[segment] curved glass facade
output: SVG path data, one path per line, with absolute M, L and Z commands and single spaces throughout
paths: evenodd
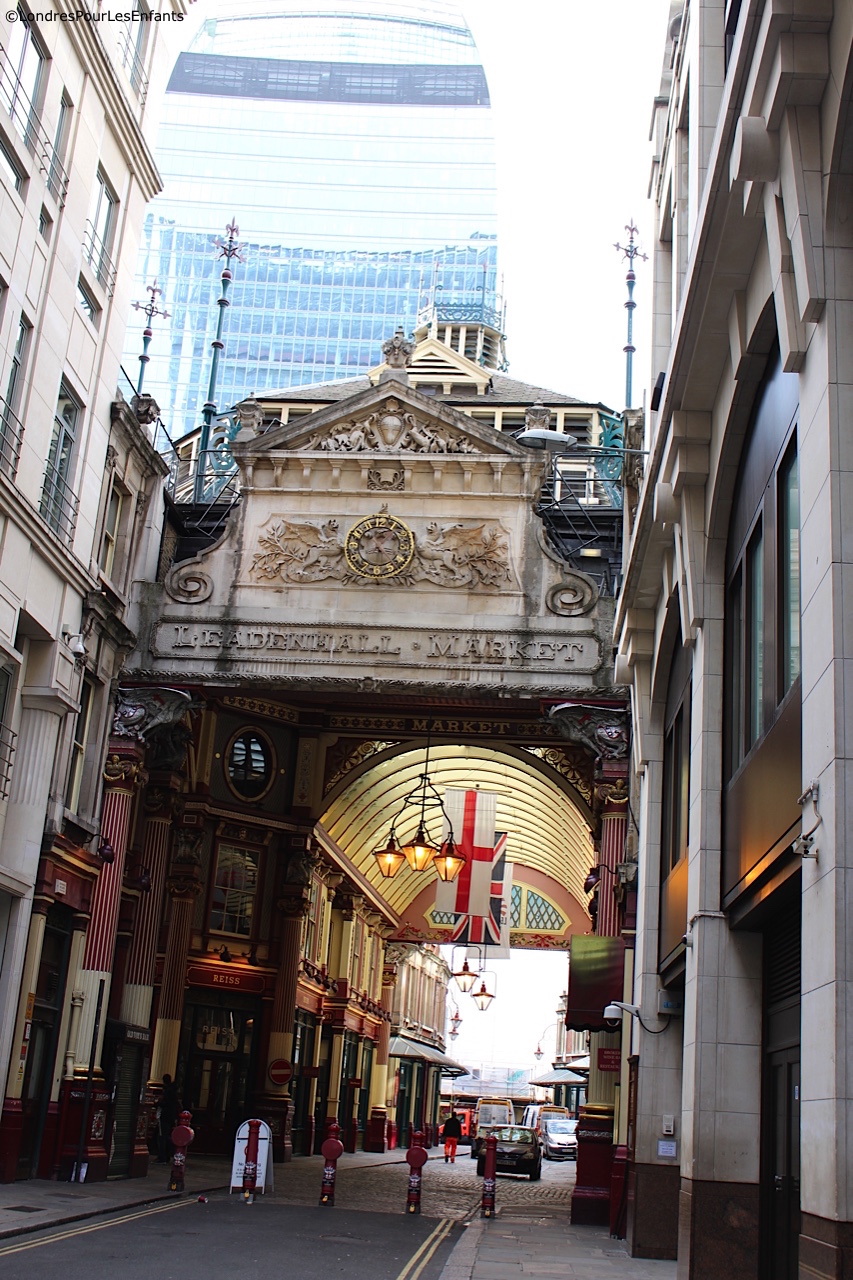
M 488 86 L 470 33 L 456 5 L 388 0 L 348 0 L 346 11 L 318 0 L 244 0 L 238 11 L 218 3 L 178 60 L 169 83 L 156 157 L 166 189 L 149 207 L 138 265 L 137 298 L 156 276 L 170 317 L 156 323 L 145 383 L 175 435 L 196 427 L 206 395 L 221 265 L 212 241 L 233 217 L 240 228 L 244 262 L 235 265 L 216 400 L 222 409 L 256 391 L 354 376 L 381 360 L 381 343 L 400 324 L 412 331 L 418 309 L 428 298 L 494 307 L 496 295 L 496 181 Z M 140 325 L 131 324 L 124 364 L 134 381 L 141 344 Z

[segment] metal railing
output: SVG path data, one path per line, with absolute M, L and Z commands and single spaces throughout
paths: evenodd
M 0 800 L 8 797 L 14 755 L 16 750 L 17 734 L 5 725 L 0 722 Z
M 0 397 L 0 470 L 12 480 L 16 478 L 24 429 L 23 424 L 9 407 L 4 399 Z
M 78 510 L 79 500 L 67 480 L 63 477 L 52 463 L 47 461 L 39 506 L 40 514 L 51 529 L 70 547 L 73 540 Z
M 91 220 L 87 220 L 82 245 L 84 255 L 96 278 L 108 297 L 111 297 L 114 289 L 117 269 L 107 250 L 106 246 L 99 236 Z
M 127 24 L 119 37 L 119 53 L 122 67 L 126 70 L 132 87 L 139 100 L 140 106 L 144 106 L 149 85 L 149 81 L 144 70 L 144 60 L 137 47 L 138 27 L 135 32 L 131 25 Z
M 3 66 L 0 72 L 0 103 L 10 116 L 27 149 L 36 161 L 48 188 L 60 208 L 64 205 L 69 180 L 52 141 L 43 127 L 36 108 L 24 90 L 18 77 L 11 69 L 5 47 L 0 43 L 0 56 L 3 60 Z

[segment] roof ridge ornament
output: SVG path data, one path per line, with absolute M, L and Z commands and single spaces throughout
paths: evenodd
M 380 382 L 391 380 L 400 381 L 407 384 L 408 380 L 407 368 L 411 365 L 415 346 L 414 342 L 406 338 L 402 325 L 398 326 L 393 336 L 385 341 L 382 345 L 382 353 L 388 366 L 380 375 Z

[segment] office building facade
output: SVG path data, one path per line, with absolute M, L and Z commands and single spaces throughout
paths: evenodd
M 850 1277 L 852 1223 L 850 1057 L 850 602 L 851 182 L 853 48 L 849 6 L 837 2 L 691 1 L 673 6 L 656 115 L 652 189 L 656 202 L 654 375 L 662 375 L 647 430 L 648 459 L 627 554 L 625 586 L 617 612 L 618 678 L 632 685 L 640 867 L 635 994 L 641 1018 L 624 1017 L 632 1055 L 628 1236 L 635 1255 L 677 1257 L 679 1280 L 732 1277 L 790 1280 Z
M 244 260 L 235 264 L 216 401 L 224 408 L 260 391 L 356 375 L 374 365 L 381 343 L 398 324 L 413 332 L 419 311 L 435 303 L 466 308 L 502 329 L 497 272 L 495 171 L 488 88 L 472 37 L 456 5 L 359 0 L 343 14 L 326 6 L 256 0 L 239 8 L 208 4 L 206 20 L 174 67 L 167 91 L 156 158 L 166 187 L 148 210 L 137 270 L 137 297 L 156 276 L 169 316 L 156 330 L 145 381 L 176 438 L 196 426 L 207 394 L 211 342 L 216 330 L 220 264 L 213 241 L 233 218 L 239 226 Z M 134 377 L 140 337 L 131 325 L 124 365 Z

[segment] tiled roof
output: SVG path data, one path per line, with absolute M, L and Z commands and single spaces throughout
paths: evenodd
M 605 407 L 559 392 L 514 379 L 498 373 L 493 373 L 488 388 L 484 394 L 445 394 L 438 390 L 430 398 L 452 405 L 528 405 L 540 400 L 544 405 Z M 369 378 L 362 376 L 327 383 L 285 388 L 277 391 L 259 393 L 256 398 L 260 401 L 333 403 L 366 390 L 372 385 Z

